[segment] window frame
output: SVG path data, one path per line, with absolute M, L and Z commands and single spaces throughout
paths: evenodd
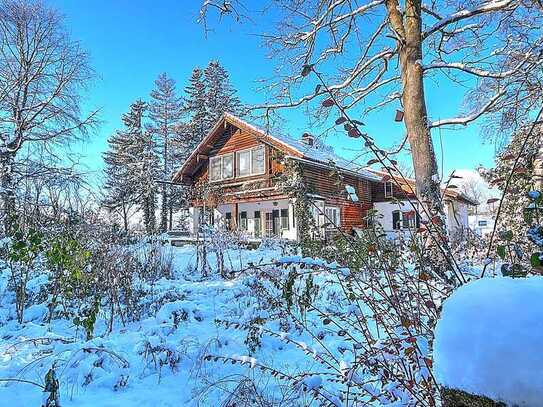
M 384 197 L 387 198 L 393 198 L 394 196 L 394 186 L 393 182 L 389 181 L 385 181 L 384 184 Z M 390 187 L 390 190 L 388 194 L 387 189 L 387 185 L 391 186 Z
M 237 178 L 242 178 L 246 177 L 262 175 L 266 174 L 266 150 L 264 144 L 260 144 L 256 146 L 236 151 L 235 154 L 235 163 L 236 161 L 235 176 Z M 241 175 L 239 172 L 240 167 L 239 162 L 239 156 L 244 153 L 249 153 L 249 173 Z M 263 159 L 263 163 L 262 170 L 256 173 L 253 166 L 253 156 L 257 150 L 262 149 Z
M 340 228 L 341 226 L 341 212 L 339 207 L 337 206 L 324 206 L 325 221 L 327 229 L 331 229 Z M 336 215 L 332 217 L 328 214 L 328 210 L 329 211 L 335 212 Z
M 280 210 L 280 229 L 283 230 L 289 230 L 290 226 L 290 223 L 289 212 L 288 208 L 283 208 L 281 209 Z M 285 221 L 286 225 L 283 224 Z M 285 213 L 286 211 L 286 215 L 285 217 Z
M 221 174 L 222 178 L 220 179 L 224 180 L 233 179 L 235 176 L 235 164 L 234 162 L 235 158 L 233 153 L 228 153 L 226 154 L 220 155 L 221 159 Z M 226 157 L 230 157 L 232 161 L 231 164 L 231 175 L 227 177 L 224 176 L 224 160 Z
M 235 175 L 235 171 L 234 160 L 235 160 L 234 153 L 226 153 L 219 155 L 209 157 L 208 172 L 208 178 L 209 182 L 219 182 L 225 180 L 233 179 Z M 224 174 L 224 157 L 231 157 L 232 161 L 232 175 L 225 177 Z M 211 169 L 213 164 L 212 163 L 218 161 L 219 163 L 219 178 L 213 179 L 211 178 L 212 171 Z
M 248 229 L 248 212 L 246 211 L 240 211 L 238 217 L 238 229 L 242 231 L 247 231 Z
M 208 178 L 209 182 L 214 182 L 221 181 L 222 179 L 222 156 L 214 156 L 209 158 L 208 171 Z M 216 161 L 220 162 L 219 163 L 218 169 L 219 167 L 219 177 L 214 179 L 212 179 L 212 174 L 213 162 L 215 162 Z

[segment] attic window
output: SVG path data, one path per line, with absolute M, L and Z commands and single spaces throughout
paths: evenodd
M 236 152 L 236 165 L 237 163 L 236 175 L 239 177 L 253 175 L 260 175 L 265 173 L 265 151 L 263 145 L 260 145 L 254 148 L 240 151 Z
M 355 188 L 351 185 L 347 184 L 345 187 L 345 189 L 349 198 L 352 202 L 358 202 L 359 200 Z
M 393 183 L 389 181 L 388 181 L 384 183 L 384 197 L 387 198 L 392 198 L 393 196 Z
M 233 154 L 227 154 L 219 156 L 211 157 L 209 161 L 209 181 L 216 181 L 233 178 Z

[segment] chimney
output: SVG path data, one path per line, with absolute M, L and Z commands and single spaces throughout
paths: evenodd
M 301 140 L 304 143 L 310 146 L 313 146 L 314 144 L 314 138 L 311 134 L 306 132 L 302 135 Z

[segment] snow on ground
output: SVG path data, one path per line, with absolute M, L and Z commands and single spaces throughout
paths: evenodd
M 12 300 L 6 290 L 7 274 L 0 275 L 0 378 L 16 378 L 41 383 L 47 371 L 56 360 L 60 386 L 62 407 L 77 406 L 208 406 L 219 405 L 226 395 L 218 389 L 231 389 L 246 374 L 257 380 L 267 380 L 266 387 L 271 388 L 276 385 L 273 378 L 259 379 L 259 369 L 250 369 L 248 365 L 256 363 L 254 358 L 244 358 L 248 363 L 243 366 L 202 361 L 206 353 L 227 356 L 249 354 L 245 342 L 248 332 L 221 328 L 214 319 L 246 321 L 254 317 L 256 299 L 248 290 L 245 276 L 228 281 L 217 278 L 201 279 L 187 268 L 195 262 L 194 247 L 171 248 L 174 252 L 175 278 L 169 280 L 161 279 L 151 287 L 143 287 L 148 293 L 140 302 L 164 304 L 140 320 L 123 326 L 118 320 L 112 334 L 105 334 L 108 326 L 102 317 L 96 323 L 94 340 L 85 341 L 83 332 L 78 332 L 70 320 L 54 320 L 50 325 L 42 322 L 47 310 L 44 304 L 36 305 L 27 310 L 24 324 L 20 325 L 15 321 Z M 266 364 L 290 370 L 297 368 L 295 361 L 308 359 L 299 357 L 297 348 L 284 348 L 284 343 L 275 338 L 263 338 L 262 347 L 253 355 L 256 360 L 266 360 Z M 0 382 L 0 405 L 14 407 L 39 406 L 42 398 L 41 388 L 26 383 Z M 279 251 L 271 249 L 230 251 L 225 262 L 236 268 L 280 257 Z M 34 289 L 44 282 L 41 276 L 39 281 L 31 281 L 30 286 Z
M 444 303 L 442 316 L 437 325 L 434 345 L 435 373 L 440 381 L 446 386 L 504 401 L 512 405 L 533 407 L 541 406 L 541 396 L 543 392 L 543 277 L 535 277 L 515 279 L 504 277 L 478 280 L 460 288 Z

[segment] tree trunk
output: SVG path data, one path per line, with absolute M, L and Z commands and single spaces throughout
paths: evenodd
M 127 211 L 126 204 L 123 199 L 122 205 L 122 209 L 123 223 L 125 233 L 128 233 L 128 215 Z
M 166 232 L 168 224 L 168 189 L 167 191 L 168 186 L 166 184 L 162 184 L 162 197 L 161 202 L 160 225 L 160 231 L 162 232 Z
M 161 209 L 160 232 L 166 232 L 168 224 L 168 189 L 168 184 L 162 184 L 162 196 Z M 163 170 L 164 174 L 164 178 L 163 181 L 165 181 L 168 176 L 168 127 L 167 122 L 165 126 L 164 137 L 164 143 L 163 154 L 164 166 Z
M 422 60 L 422 35 L 421 4 L 420 0 L 406 0 L 405 18 L 400 14 L 398 2 L 394 0 L 386 0 L 387 8 L 389 12 L 390 23 L 400 38 L 401 48 L 400 53 L 401 75 L 403 87 L 402 101 L 404 110 L 404 119 L 411 151 L 416 183 L 416 194 L 425 205 L 432 215 L 437 214 L 444 217 L 443 204 L 441 198 L 437 163 L 434 151 L 427 119 L 427 110 L 425 102 Z
M 16 217 L 15 194 L 15 187 L 13 179 L 13 173 L 14 155 L 9 153 L 0 154 L 0 196 L 2 207 L 2 231 L 5 237 L 12 234 Z

